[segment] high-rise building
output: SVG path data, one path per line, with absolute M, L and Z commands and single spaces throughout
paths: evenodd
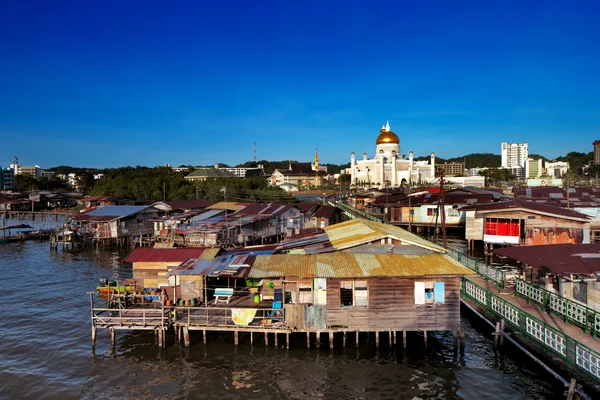
M 10 168 L 0 168 L 0 190 L 9 189 L 14 189 L 14 173 L 12 169 Z
M 528 145 L 526 141 L 521 144 L 517 143 L 510 144 L 504 141 L 501 145 L 501 167 L 509 170 L 518 178 L 522 179 L 526 177 L 525 169 L 528 156 Z
M 502 150 L 501 155 L 502 168 L 509 168 L 520 167 L 524 168 L 526 161 L 528 157 L 528 143 L 524 142 L 521 144 L 516 143 L 510 144 L 504 141 L 501 145 Z
M 543 160 L 541 159 L 535 160 L 531 158 L 527 158 L 526 162 L 525 173 L 525 178 L 530 179 L 534 178 L 538 178 L 544 173 L 543 164 Z
M 593 159 L 594 165 L 600 165 L 600 140 L 597 140 L 593 142 L 594 149 L 593 156 L 594 157 Z

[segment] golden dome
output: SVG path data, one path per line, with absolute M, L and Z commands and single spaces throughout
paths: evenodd
M 380 131 L 380 135 L 377 137 L 376 142 L 377 145 L 384 144 L 397 144 L 401 143 L 397 135 L 391 131 L 384 128 L 383 127 Z

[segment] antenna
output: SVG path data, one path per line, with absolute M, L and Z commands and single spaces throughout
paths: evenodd
M 255 164 L 257 160 L 256 153 L 256 142 L 254 142 L 254 160 Z

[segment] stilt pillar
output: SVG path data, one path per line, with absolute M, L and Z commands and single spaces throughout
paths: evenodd
M 288 331 L 286 334 L 286 349 L 289 349 L 290 334 Z
M 332 349 L 333 349 L 334 345 L 333 340 L 334 342 L 334 333 L 335 332 L 331 331 L 329 333 L 329 348 Z
M 111 348 L 114 349 L 115 345 L 115 332 L 114 328 L 109 328 L 110 338 L 111 344 Z
M 320 331 L 317 331 L 316 334 L 316 347 L 319 348 L 320 348 Z
M 428 345 L 428 336 L 427 331 L 424 331 L 424 344 L 426 348 Z
M 203 330 L 203 343 L 206 344 L 207 342 L 207 331 L 205 330 Z
M 237 346 L 239 343 L 239 333 L 236 329 L 236 331 L 234 331 L 234 344 Z
M 379 345 L 379 331 L 377 331 L 375 332 L 376 342 L 376 346 L 378 349 Z
M 359 331 L 356 331 L 356 338 L 355 336 L 356 342 L 356 346 L 358 349 L 359 345 Z
M 96 341 L 97 329 L 93 324 L 92 326 L 92 345 L 94 348 Z
M 306 332 L 306 338 L 307 348 L 310 348 L 310 332 Z
M 189 331 L 188 327 L 183 327 L 183 331 L 184 345 L 186 348 L 190 347 L 190 342 Z
M 407 334 L 406 330 L 403 330 L 403 346 L 406 350 L 407 346 Z

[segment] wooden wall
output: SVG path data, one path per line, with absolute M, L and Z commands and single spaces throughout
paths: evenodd
M 340 279 L 327 279 L 327 327 L 344 327 L 351 330 L 369 331 L 402 330 L 412 331 L 425 330 L 457 330 L 460 326 L 460 278 L 434 277 L 430 278 L 374 278 L 368 279 L 368 306 L 364 307 L 347 306 L 340 307 Z M 415 305 L 414 292 L 414 281 L 425 282 L 445 282 L 445 303 Z

